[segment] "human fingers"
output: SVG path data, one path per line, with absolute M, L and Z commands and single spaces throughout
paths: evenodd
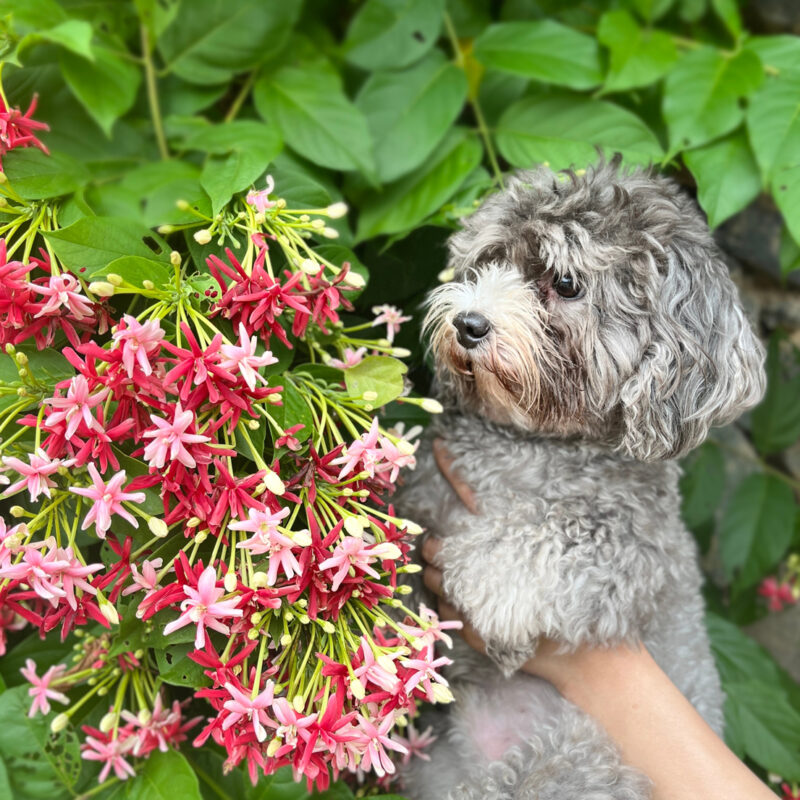
M 423 543 L 421 553 L 424 561 L 435 566 L 439 566 L 438 557 L 442 544 L 440 540 L 433 537 L 427 537 Z
M 443 597 L 442 580 L 442 572 L 436 568 L 429 565 L 424 568 L 423 573 L 423 583 L 430 591 L 439 597 Z
M 477 500 L 473 491 L 469 486 L 454 470 L 452 466 L 454 460 L 447 448 L 442 438 L 436 438 L 433 443 L 433 451 L 436 462 L 439 469 L 469 511 L 473 514 L 478 514 Z
M 438 605 L 438 611 L 440 619 L 446 621 L 459 621 L 463 624 L 459 633 L 469 646 L 481 653 L 485 653 L 485 644 L 483 640 L 480 636 L 457 609 L 445 599 L 440 599 Z

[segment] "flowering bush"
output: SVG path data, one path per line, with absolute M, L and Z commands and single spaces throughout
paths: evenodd
M 414 523 L 394 516 L 391 495 L 403 467 L 413 467 L 416 427 L 436 405 L 408 392 L 403 357 L 422 388 L 428 380 L 413 311 L 442 268 L 445 237 L 460 218 L 511 169 L 545 161 L 557 169 L 591 160 L 600 146 L 633 164 L 653 161 L 680 175 L 716 227 L 764 192 L 783 213 L 776 267 L 784 277 L 800 266 L 796 116 L 800 37 L 750 35 L 731 0 L 507 0 L 369 0 L 344 7 L 338 0 L 88 0 L 0 0 L 0 346 L 0 456 L 4 478 L 0 538 L 0 798 L 298 798 L 344 774 L 324 795 L 340 799 L 384 790 L 393 768 L 431 740 L 411 722 L 419 702 L 449 700 L 433 644 L 448 636 L 429 609 L 403 606 Z M 787 453 L 800 437 L 796 339 L 771 329 L 768 395 L 751 417 L 699 448 L 685 463 L 683 514 L 709 566 L 709 630 L 726 692 L 727 741 L 786 797 L 797 797 L 800 774 L 800 688 L 740 627 L 796 604 L 799 593 L 797 471 Z

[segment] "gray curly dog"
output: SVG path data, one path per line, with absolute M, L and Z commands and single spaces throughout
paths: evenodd
M 702 442 L 711 426 L 725 424 L 758 402 L 764 391 L 763 349 L 748 324 L 723 261 L 695 204 L 670 180 L 641 171 L 624 172 L 614 160 L 578 173 L 543 169 L 517 174 L 502 192 L 489 197 L 450 240 L 450 262 L 456 278 L 433 292 L 426 321 L 446 411 L 421 449 L 416 470 L 400 498 L 400 509 L 444 541 L 441 556 L 445 592 L 487 643 L 488 659 L 458 641 L 449 677 L 457 702 L 445 712 L 431 712 L 437 737 L 429 763 L 416 758 L 405 775 L 405 792 L 415 800 L 637 800 L 651 796 L 648 778 L 621 763 L 617 749 L 595 723 L 545 682 L 516 671 L 534 654 L 538 636 L 552 637 L 569 647 L 643 641 L 654 658 L 717 733 L 723 731 L 722 694 L 703 621 L 704 608 L 695 545 L 679 517 L 678 458 Z M 480 514 L 470 515 L 436 467 L 430 446 L 433 436 L 443 437 L 457 470 L 476 492 Z

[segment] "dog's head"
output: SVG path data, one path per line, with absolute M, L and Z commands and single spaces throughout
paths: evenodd
M 712 425 L 725 424 L 759 401 L 764 389 L 763 349 L 747 322 L 727 270 L 696 207 L 671 181 L 639 171 L 624 174 L 614 162 L 589 169 L 583 174 L 554 173 L 546 168 L 518 174 L 503 191 L 489 197 L 450 240 L 450 263 L 456 277 L 432 293 L 426 325 L 442 385 L 464 409 L 525 430 L 610 441 L 635 458 L 649 460 L 680 456 L 701 442 Z

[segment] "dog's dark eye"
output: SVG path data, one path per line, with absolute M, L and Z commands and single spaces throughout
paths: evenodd
M 583 289 L 575 282 L 571 276 L 567 275 L 561 276 L 555 275 L 553 285 L 557 294 L 562 297 L 568 299 L 574 299 L 583 294 Z

